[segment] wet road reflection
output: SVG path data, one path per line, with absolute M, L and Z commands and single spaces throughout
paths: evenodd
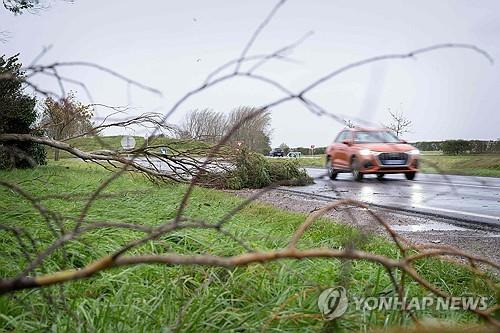
M 333 181 L 327 178 L 323 169 L 307 168 L 308 173 L 313 177 L 320 177 L 313 185 L 302 187 L 293 187 L 294 190 L 312 194 L 318 194 L 334 198 L 350 198 L 377 205 L 405 209 L 412 209 L 444 216 L 487 223 L 493 223 L 500 226 L 500 179 L 487 177 L 475 177 L 432 174 L 418 174 L 415 181 L 407 181 L 402 174 L 388 175 L 381 181 L 377 180 L 375 176 L 367 175 L 362 182 L 354 182 L 350 174 L 339 174 L 337 180 Z

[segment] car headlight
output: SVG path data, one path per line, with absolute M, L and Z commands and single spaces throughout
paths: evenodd
M 374 154 L 372 153 L 374 152 L 368 149 L 361 149 L 359 153 L 361 154 L 359 155 L 366 156 Z
M 413 155 L 419 155 L 420 153 L 421 152 L 417 149 L 412 149 L 414 150 L 410 150 L 408 153 L 408 154 Z

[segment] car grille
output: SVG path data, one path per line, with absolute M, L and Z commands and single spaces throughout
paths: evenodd
M 379 160 L 382 165 L 404 165 L 406 164 L 408 159 L 408 155 L 405 153 L 380 153 L 378 156 Z

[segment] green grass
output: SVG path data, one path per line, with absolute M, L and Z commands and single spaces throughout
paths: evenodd
M 447 174 L 496 177 L 500 177 L 500 155 L 496 154 L 461 155 L 443 155 L 438 152 L 423 152 L 421 156 L 422 160 L 421 167 L 421 172 L 426 173 L 434 173 L 443 172 Z M 325 155 L 315 155 L 311 157 L 305 157 L 298 159 L 300 167 L 310 167 L 323 168 L 325 163 Z
M 105 149 L 110 150 L 122 150 L 121 143 L 122 136 L 100 136 L 98 137 L 82 137 L 69 140 L 66 142 L 75 147 L 87 152 Z M 198 141 L 188 141 L 162 137 L 158 137 L 148 142 L 149 145 L 164 145 L 180 151 L 185 151 L 209 147 L 210 145 L 204 142 Z M 144 137 L 138 136 L 134 136 L 136 143 L 136 148 L 142 146 L 145 141 Z M 74 156 L 66 152 L 62 151 L 60 153 L 60 158 L 69 158 Z M 48 158 L 52 159 L 54 154 L 52 148 L 46 148 Z
M 300 167 L 307 167 L 324 168 L 325 166 L 325 155 L 306 155 L 308 156 L 303 155 L 302 157 L 298 158 L 290 158 L 286 157 L 282 158 L 276 157 L 265 157 L 270 160 L 280 162 L 278 161 L 292 160 L 297 161 Z
M 438 173 L 441 169 L 444 173 L 451 174 L 464 175 L 481 176 L 500 177 L 500 154 L 479 154 L 477 155 L 422 155 L 422 161 L 421 168 L 422 172 L 431 173 Z
M 128 332 L 170 331 L 188 299 L 194 299 L 181 318 L 181 331 L 203 332 L 234 331 L 260 331 L 264 325 L 272 332 L 317 332 L 333 324 L 307 315 L 318 315 L 316 303 L 321 288 L 345 283 L 351 295 L 368 296 L 392 289 L 389 278 L 379 265 L 356 260 L 346 267 L 340 260 L 308 259 L 304 260 L 290 260 L 230 269 L 187 266 L 143 265 L 109 270 L 90 278 L 64 284 L 64 301 L 58 297 L 58 287 L 50 287 L 43 290 L 53 296 L 50 304 L 39 289 L 0 296 L 0 331 L 30 332 L 35 331 L 69 331 Z M 140 176 L 127 175 L 116 180 L 105 192 L 106 196 L 96 202 L 89 212 L 89 219 L 119 221 L 148 225 L 157 225 L 173 217 L 186 187 L 178 184 L 153 185 Z M 110 175 L 107 171 L 90 164 L 67 160 L 30 170 L 0 171 L 0 179 L 17 183 L 38 197 L 71 194 L 71 199 L 45 198 L 40 203 L 64 215 L 76 216 L 84 204 L 84 198 Z M 263 204 L 253 203 L 231 219 L 225 228 L 257 250 L 270 250 L 285 246 L 294 230 L 306 217 L 302 214 L 285 212 Z M 130 230 L 103 228 L 87 233 L 80 241 L 67 244 L 65 253 L 57 252 L 45 261 L 44 269 L 48 271 L 79 267 L 112 252 L 141 234 Z M 157 241 L 148 243 L 128 254 L 177 252 L 187 254 L 210 253 L 218 255 L 232 255 L 244 252 L 239 245 L 226 237 L 209 230 L 185 230 L 166 235 Z M 420 260 L 415 267 L 421 274 L 441 288 L 456 295 L 489 295 L 493 293 L 485 283 L 460 266 L 436 260 Z M 41 245 L 47 246 L 54 238 L 37 212 L 14 192 L 0 188 L 0 223 L 28 230 Z M 217 190 L 196 188 L 187 208 L 186 215 L 214 222 L 243 200 L 237 197 Z M 300 243 L 300 248 L 315 247 L 342 248 L 359 237 L 359 230 L 323 219 L 312 226 Z M 334 324 L 342 329 L 363 329 L 410 323 L 409 319 L 399 312 L 357 312 L 352 308 Z M 26 263 L 12 234 L 0 230 L 0 278 L 18 274 Z M 359 245 L 362 249 L 396 258 L 399 254 L 394 246 L 380 237 L 368 236 L 365 242 Z M 477 317 L 462 311 L 439 312 L 427 310 L 417 316 L 444 319 L 457 323 L 477 323 Z M 410 296 L 422 296 L 428 293 L 411 281 L 406 283 Z M 296 316 L 292 319 L 273 319 L 275 314 Z M 208 277 L 211 281 L 206 289 L 198 289 Z M 67 228 L 74 224 L 64 220 Z

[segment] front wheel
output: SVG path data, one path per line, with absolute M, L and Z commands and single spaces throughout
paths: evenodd
M 385 174 L 381 173 L 378 173 L 377 176 L 377 180 L 382 181 L 384 178 Z
M 363 174 L 360 170 L 360 166 L 359 163 L 356 158 L 353 158 L 351 163 L 351 167 L 354 180 L 359 181 L 361 181 L 363 178 Z
M 326 166 L 329 178 L 333 180 L 335 180 L 337 177 L 337 173 L 334 169 L 331 161 L 329 157 L 327 157 L 326 162 Z
M 409 173 L 405 173 L 405 176 L 407 180 L 414 180 L 415 176 L 416 176 L 416 172 L 407 172 Z

